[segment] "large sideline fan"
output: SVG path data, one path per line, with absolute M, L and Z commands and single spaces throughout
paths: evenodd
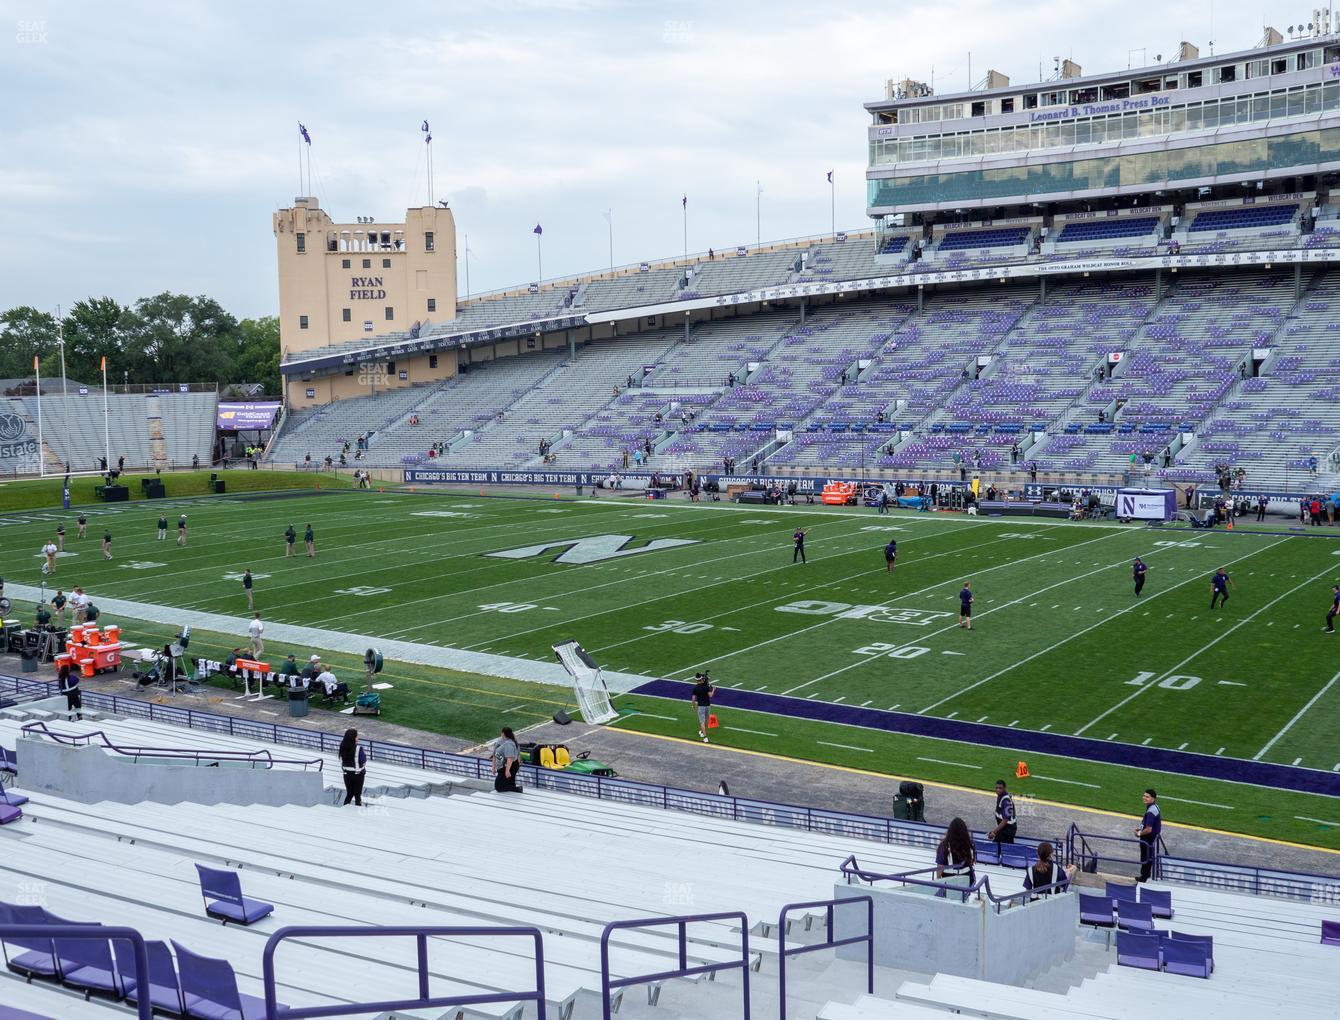
M 609 691 L 600 668 L 574 639 L 552 646 L 559 661 L 572 678 L 579 711 L 584 721 L 590 724 L 603 724 L 615 719 L 617 715 L 612 706 Z

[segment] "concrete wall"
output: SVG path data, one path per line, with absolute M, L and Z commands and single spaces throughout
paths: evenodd
M 208 767 L 136 763 L 97 747 L 69 747 L 42 738 L 24 737 L 17 741 L 18 770 L 25 791 L 48 793 L 82 803 L 135 803 L 146 801 L 167 804 L 187 802 L 205 804 L 315 805 L 324 801 L 321 772 L 289 769 L 252 769 L 226 766 Z
M 931 890 L 869 888 L 835 884 L 834 899 L 867 893 L 874 898 L 875 959 L 879 965 L 931 974 L 943 973 L 1015 985 L 1073 955 L 1077 938 L 1078 898 L 1072 894 L 1044 897 L 1023 907 L 1013 907 L 998 914 L 989 902 L 962 902 L 951 893 L 945 900 L 931 895 Z M 838 938 L 861 934 L 865 924 L 864 909 L 853 906 L 838 909 L 834 925 Z M 864 945 L 840 948 L 837 955 L 849 959 L 864 959 Z

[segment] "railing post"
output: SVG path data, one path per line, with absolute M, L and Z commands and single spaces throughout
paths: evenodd
M 416 938 L 416 944 L 418 960 L 419 980 L 419 994 L 422 1000 L 430 998 L 428 960 L 426 935 L 420 933 Z

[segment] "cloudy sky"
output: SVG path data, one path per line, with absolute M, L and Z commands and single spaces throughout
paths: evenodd
M 836 2 L 537 0 L 343 2 L 0 0 L 0 207 L 6 229 L 0 252 L 0 309 L 24 303 L 47 309 L 103 294 L 125 301 L 165 290 L 213 295 L 239 317 L 277 311 L 272 212 L 298 195 L 298 120 L 312 133 L 312 191 L 338 221 L 366 215 L 394 221 L 428 198 L 420 122 L 429 119 L 434 137 L 436 198 L 448 198 L 470 249 L 470 288 L 475 292 L 527 282 L 536 276 L 535 222 L 543 223 L 545 276 L 599 268 L 608 262 L 607 210 L 612 210 L 616 263 L 672 255 L 682 249 L 680 195 L 688 194 L 688 244 L 693 251 L 754 241 L 756 181 L 761 181 L 762 235 L 781 239 L 829 229 L 828 169 L 835 169 L 838 228 L 864 225 L 864 101 L 880 97 L 886 78 L 933 78 L 938 92 L 962 89 L 992 66 L 1020 82 L 1033 81 L 1061 54 L 1096 72 L 1171 53 L 1182 37 L 1223 52 L 1256 45 L 1263 7 L 1233 0 L 1166 0 L 1154 10 L 1122 0 Z M 1295 18 L 1271 12 L 1282 31 Z

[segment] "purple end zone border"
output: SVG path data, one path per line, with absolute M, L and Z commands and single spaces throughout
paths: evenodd
M 719 688 L 714 704 L 799 719 L 817 721 L 1057 756 L 1331 796 L 1340 796 L 1340 774 L 1235 758 L 1213 756 L 1044 732 L 1018 729 L 789 697 L 734 688 Z M 660 679 L 647 682 L 629 693 L 687 702 L 693 687 L 690 683 Z

